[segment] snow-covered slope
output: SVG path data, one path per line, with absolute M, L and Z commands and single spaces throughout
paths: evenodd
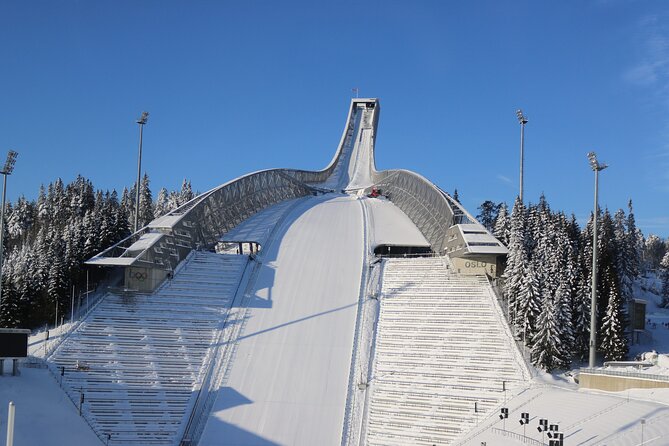
M 368 411 L 366 445 L 394 445 L 403 444 L 422 445 L 447 444 L 476 423 L 475 404 L 480 418 L 484 417 L 505 398 L 505 392 L 528 384 L 527 371 L 503 322 L 485 278 L 460 276 L 447 270 L 443 258 L 419 258 L 415 259 L 389 259 L 384 262 L 383 284 L 373 374 L 370 380 L 370 401 Z
M 224 382 L 199 445 L 248 445 L 252 444 L 319 445 L 339 445 L 345 407 L 364 252 L 363 247 L 364 222 L 360 202 L 354 197 L 331 194 L 306 200 L 292 210 L 258 258 L 262 264 L 252 287 L 252 295 L 228 379 Z
M 151 295 L 121 295 L 109 294 L 63 342 L 47 360 L 50 368 L 58 380 L 62 379 L 62 385 L 72 401 L 78 404 L 84 393 L 83 416 L 100 439 L 112 445 L 176 444 L 187 420 L 209 358 L 208 354 L 237 288 L 241 271 L 248 257 L 233 255 L 221 255 L 197 251 L 170 283 Z

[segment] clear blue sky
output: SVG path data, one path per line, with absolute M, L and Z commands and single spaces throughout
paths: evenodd
M 615 210 L 633 198 L 638 225 L 646 232 L 669 237 L 669 1 L 538 1 L 375 1 L 328 2 L 24 1 L 0 2 L 0 153 L 12 148 L 21 153 L 9 183 L 8 198 L 35 197 L 40 185 L 60 177 L 69 182 L 79 173 L 91 179 L 98 188 L 120 189 L 132 183 L 136 174 L 137 118 L 143 109 L 151 113 L 144 140 L 144 166 L 151 177 L 154 194 L 161 187 L 178 188 L 183 178 L 191 178 L 194 188 L 202 192 L 245 173 L 270 167 L 322 168 L 330 161 L 339 140 L 354 86 L 363 97 L 380 97 L 382 108 L 377 144 L 377 167 L 414 169 L 451 193 L 455 187 L 472 214 L 484 199 L 512 202 L 518 190 L 519 127 L 514 110 L 521 108 L 527 113 L 525 196 L 534 203 L 543 191 L 552 206 L 585 218 L 592 208 L 593 176 L 585 154 L 592 149 L 610 166 L 601 176 L 601 204 Z

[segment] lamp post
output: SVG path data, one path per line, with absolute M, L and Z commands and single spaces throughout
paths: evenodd
M 7 176 L 13 172 L 14 167 L 18 153 L 14 150 L 10 150 L 7 155 L 7 158 L 2 170 L 0 172 L 3 176 L 2 208 L 0 210 L 0 306 L 2 303 L 2 268 L 4 252 L 4 243 L 3 239 L 4 233 L 4 215 L 6 196 Z
M 608 167 L 608 164 L 600 164 L 597 160 L 595 152 L 589 152 L 587 155 L 589 159 L 591 167 L 595 174 L 594 205 L 593 228 L 593 248 L 592 271 L 591 296 L 591 317 L 590 332 L 589 355 L 589 368 L 595 367 L 596 351 L 596 332 L 597 310 L 597 276 L 598 272 L 597 267 L 597 255 L 598 234 L 597 230 L 598 210 L 598 176 L 600 171 Z
M 141 116 L 136 122 L 139 126 L 139 145 L 138 162 L 138 166 L 136 188 L 135 212 L 134 227 L 134 232 L 137 232 L 139 229 L 139 216 L 140 194 L 141 168 L 142 149 L 143 131 L 143 127 L 147 122 L 149 114 L 148 112 L 144 111 Z
M 521 109 L 518 109 L 516 112 L 518 120 L 521 126 L 520 151 L 520 182 L 519 197 L 522 204 L 523 201 L 523 185 L 524 163 L 524 131 L 525 125 L 528 121 L 527 117 L 523 113 Z

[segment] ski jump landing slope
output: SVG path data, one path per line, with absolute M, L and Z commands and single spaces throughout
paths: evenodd
M 363 259 L 364 222 L 361 207 L 357 199 L 347 196 L 326 195 L 301 202 L 289 215 L 272 244 L 264 248 L 261 268 L 254 285 L 254 302 L 265 303 L 252 309 L 238 341 L 237 349 L 229 378 L 220 392 L 200 445 L 262 444 L 333 444 L 339 442 L 346 399 Z

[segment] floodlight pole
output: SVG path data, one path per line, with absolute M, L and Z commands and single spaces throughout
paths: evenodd
M 598 252 L 598 231 L 597 227 L 598 213 L 598 176 L 599 172 L 609 166 L 605 164 L 600 164 L 597 160 L 594 152 L 589 152 L 588 156 L 590 160 L 591 167 L 595 174 L 594 204 L 593 227 L 593 247 L 592 270 L 591 297 L 591 318 L 590 331 L 589 354 L 589 367 L 594 369 L 596 360 L 596 333 L 597 311 L 597 284 L 598 268 L 597 264 Z
M 0 172 L 3 176 L 2 206 L 0 210 L 0 308 L 2 303 L 2 271 L 4 251 L 4 216 L 6 197 L 7 176 L 12 173 L 18 153 L 10 149 L 7 156 L 7 159 L 2 171 Z
M 529 120 L 524 116 L 523 111 L 519 109 L 516 113 L 519 122 L 521 127 L 520 148 L 520 175 L 519 198 L 522 204 L 523 201 L 524 177 L 524 131 L 525 125 Z
M 136 122 L 139 126 L 139 139 L 138 162 L 137 178 L 136 187 L 135 214 L 134 225 L 134 232 L 136 233 L 139 229 L 139 217 L 140 195 L 141 167 L 142 151 L 143 131 L 143 127 L 146 123 L 148 118 L 148 112 L 142 112 L 141 116 Z

